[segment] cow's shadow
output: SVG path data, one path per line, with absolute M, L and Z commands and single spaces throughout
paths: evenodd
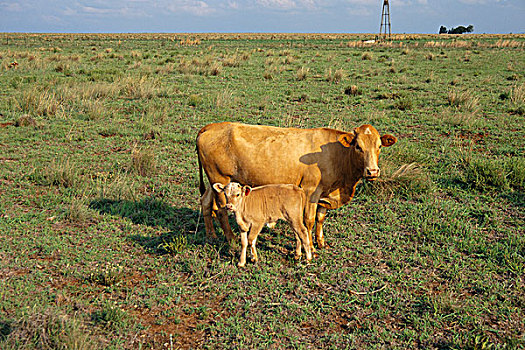
M 188 245 L 203 245 L 212 243 L 222 248 L 225 244 L 224 240 L 220 239 L 212 242 L 206 239 L 205 230 L 202 217 L 199 211 L 189 208 L 177 208 L 173 207 L 166 202 L 155 198 L 146 198 L 138 201 L 120 200 L 101 198 L 91 202 L 89 207 L 103 214 L 114 215 L 129 219 L 133 224 L 150 226 L 151 227 L 162 228 L 163 233 L 159 235 L 150 235 L 142 233 L 134 234 L 127 236 L 129 240 L 143 247 L 147 252 L 160 255 L 169 253 L 169 249 L 162 248 L 166 244 L 175 241 L 182 236 Z
M 145 251 L 152 254 L 161 255 L 172 253 L 168 247 L 171 242 L 180 242 L 179 238 L 183 236 L 188 245 L 198 245 L 203 246 L 207 244 L 214 245 L 222 257 L 228 258 L 239 255 L 240 243 L 234 243 L 233 248 L 229 246 L 217 223 L 215 224 L 219 239 L 207 239 L 202 214 L 197 210 L 186 208 L 174 208 L 164 201 L 153 198 L 146 198 L 140 201 L 120 200 L 101 198 L 91 202 L 89 207 L 103 214 L 113 215 L 129 219 L 133 224 L 161 228 L 164 233 L 157 235 L 149 235 L 144 233 L 132 234 L 127 237 L 130 241 L 143 247 Z M 258 238 L 257 249 L 263 251 L 272 250 L 272 240 L 276 232 L 265 227 L 261 233 L 263 237 Z M 234 240 L 239 241 L 238 227 L 233 216 L 229 216 L 229 222 L 235 234 Z M 292 241 L 285 243 L 284 248 L 292 253 L 294 248 Z M 287 225 L 283 221 L 280 225 Z

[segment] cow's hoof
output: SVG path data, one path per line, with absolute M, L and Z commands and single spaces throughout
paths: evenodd
M 294 254 L 294 258 L 297 262 L 298 261 L 301 259 L 302 255 Z
M 245 263 L 242 263 L 240 262 L 236 265 L 240 268 L 244 268 L 245 267 Z

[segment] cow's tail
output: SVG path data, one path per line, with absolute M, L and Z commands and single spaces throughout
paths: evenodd
M 199 174 L 199 189 L 201 196 L 205 193 L 206 189 L 205 182 L 204 184 L 203 177 L 203 169 L 201 161 L 199 154 L 197 154 L 198 158 Z M 198 147 L 197 150 L 198 152 Z

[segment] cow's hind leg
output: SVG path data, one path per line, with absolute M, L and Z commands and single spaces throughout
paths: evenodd
M 216 235 L 213 223 L 213 216 L 212 218 L 213 210 L 213 204 L 214 199 L 212 187 L 208 187 L 205 192 L 201 198 L 201 204 L 203 217 L 205 226 L 206 234 L 208 238 L 217 239 L 217 235 Z

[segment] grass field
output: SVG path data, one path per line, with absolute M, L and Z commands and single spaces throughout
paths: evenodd
M 179 348 L 398 349 L 508 349 L 525 348 L 525 35 L 398 35 L 388 42 L 364 44 L 373 35 L 201 34 L 121 34 L 0 34 L 0 349 L 175 349 Z M 382 182 L 360 184 L 353 203 L 330 212 L 324 226 L 328 245 L 310 265 L 293 260 L 294 235 L 284 222 L 262 232 L 258 245 L 260 263 L 237 269 L 239 243 L 230 250 L 222 236 L 220 242 L 207 242 L 199 208 L 198 177 L 195 138 L 200 127 L 220 120 L 289 127 L 329 127 L 348 130 L 365 123 L 398 137 L 399 142 L 381 153 Z

